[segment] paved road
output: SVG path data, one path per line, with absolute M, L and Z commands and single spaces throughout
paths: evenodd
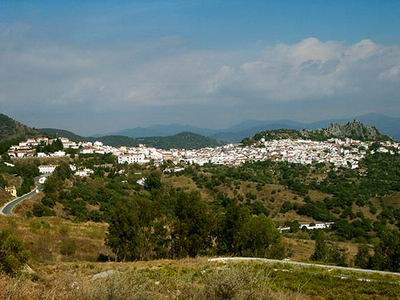
M 14 199 L 8 202 L 0 209 L 0 213 L 1 215 L 5 215 L 7 216 L 12 215 L 14 208 L 19 204 L 25 200 L 31 197 L 37 193 L 37 187 L 35 187 L 32 191 Z
M 268 263 L 272 264 L 276 263 L 285 264 L 296 265 L 306 267 L 316 267 L 321 268 L 334 269 L 346 271 L 375 274 L 389 275 L 398 276 L 400 277 L 400 273 L 384 271 L 373 270 L 367 269 L 362 269 L 346 267 L 335 266 L 310 263 L 306 263 L 294 261 L 286 260 L 267 259 L 263 258 L 241 257 L 220 257 L 218 258 L 212 258 L 207 260 L 210 262 L 227 262 L 231 261 L 235 262 L 246 261 L 256 261 Z
M 39 179 L 42 177 L 47 177 L 50 175 L 48 174 L 45 175 L 42 175 L 35 178 L 34 180 L 35 184 L 35 188 L 32 191 L 25 194 L 10 201 L 3 205 L 4 206 L 0 208 L 0 215 L 4 215 L 9 216 L 13 214 L 13 211 L 17 205 L 18 205 L 25 200 L 28 199 L 37 193 L 37 191 L 41 191 L 43 185 L 39 183 Z

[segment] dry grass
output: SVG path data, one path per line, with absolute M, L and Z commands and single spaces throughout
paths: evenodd
M 38 193 L 29 198 L 25 200 L 21 203 L 14 209 L 14 213 L 18 216 L 24 216 L 28 213 L 26 212 L 32 211 L 33 207 L 33 206 L 35 203 L 39 203 L 44 196 L 44 194 L 42 193 Z
M 397 193 L 393 193 L 384 197 L 383 196 L 383 201 L 386 205 L 395 207 L 396 208 L 400 208 L 400 192 L 395 192 Z
M 306 262 L 310 261 L 310 257 L 314 252 L 315 244 L 314 240 L 294 238 L 284 238 L 284 242 L 290 250 L 291 255 L 290 258 L 295 261 L 301 261 Z M 348 262 L 351 266 L 353 262 L 358 251 L 358 244 L 350 242 L 338 242 L 336 243 L 339 248 L 344 250 L 348 259 Z
M 111 253 L 110 249 L 104 245 L 104 241 L 107 229 L 107 224 L 90 222 L 82 223 L 74 223 L 60 218 L 54 217 L 30 218 L 30 219 L 19 217 L 8 217 L 0 216 L 0 229 L 10 229 L 15 235 L 15 236 L 23 241 L 32 254 L 33 261 L 42 262 L 65 261 L 96 261 L 100 253 L 110 255 Z M 60 250 L 62 243 L 65 239 L 73 241 L 76 245 L 76 252 L 72 255 L 61 255 Z
M 205 258 L 170 261 L 166 260 L 145 262 L 123 263 L 62 263 L 38 267 L 36 276 L 22 276 L 15 278 L 0 276 L 0 299 L 7 299 L 130 299 L 350 299 L 354 298 L 363 299 L 387 299 L 396 298 L 400 292 L 400 287 L 396 278 L 379 275 L 354 274 L 336 271 L 308 268 L 294 267 L 253 262 L 231 263 L 210 263 Z M 359 276 L 364 276 L 362 281 Z

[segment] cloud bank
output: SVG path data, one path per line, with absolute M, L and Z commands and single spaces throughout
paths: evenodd
M 143 42 L 100 45 L 85 48 L 80 45 L 26 42 L 22 39 L 10 40 L 4 32 L 0 37 L 0 108 L 15 111 L 21 109 L 49 111 L 66 110 L 98 113 L 136 111 L 141 109 L 198 105 L 202 106 L 227 108 L 231 106 L 248 108 L 254 106 L 254 110 L 276 104 L 288 105 L 304 101 L 317 103 L 346 98 L 351 102 L 366 103 L 392 101 L 400 96 L 400 47 L 381 45 L 367 39 L 351 44 L 335 41 L 322 41 L 311 37 L 292 44 L 275 44 L 258 51 L 252 49 L 220 50 L 194 49 L 187 47 L 184 40 L 175 37 Z

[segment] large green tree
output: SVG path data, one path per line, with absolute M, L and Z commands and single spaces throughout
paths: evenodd
M 280 233 L 271 219 L 262 214 L 260 215 L 255 215 L 249 218 L 247 222 L 243 223 L 238 233 L 237 241 L 238 249 L 239 255 L 260 257 L 279 258 L 283 258 L 285 255 L 284 246 L 283 246 Z

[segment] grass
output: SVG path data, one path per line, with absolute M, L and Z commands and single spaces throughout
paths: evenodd
M 171 261 L 171 260 L 125 263 L 59 263 L 40 267 L 34 276 L 22 276 L 13 278 L 0 276 L 0 294 L 3 299 L 159 299 L 396 299 L 400 293 L 400 277 L 364 274 L 315 268 L 308 268 L 278 264 L 274 265 L 258 262 L 231 262 L 227 263 L 215 262 L 209 262 L 204 258 Z
M 16 237 L 23 241 L 32 254 L 33 262 L 44 263 L 66 261 L 96 261 L 100 254 L 110 255 L 111 251 L 105 246 L 104 241 L 107 228 L 107 224 L 90 222 L 82 223 L 76 223 L 55 217 L 28 218 L 16 217 L 8 217 L 0 216 L 0 229 L 7 229 L 12 231 Z M 63 255 L 62 252 L 63 245 L 72 243 L 76 245 L 76 249 L 72 255 Z

